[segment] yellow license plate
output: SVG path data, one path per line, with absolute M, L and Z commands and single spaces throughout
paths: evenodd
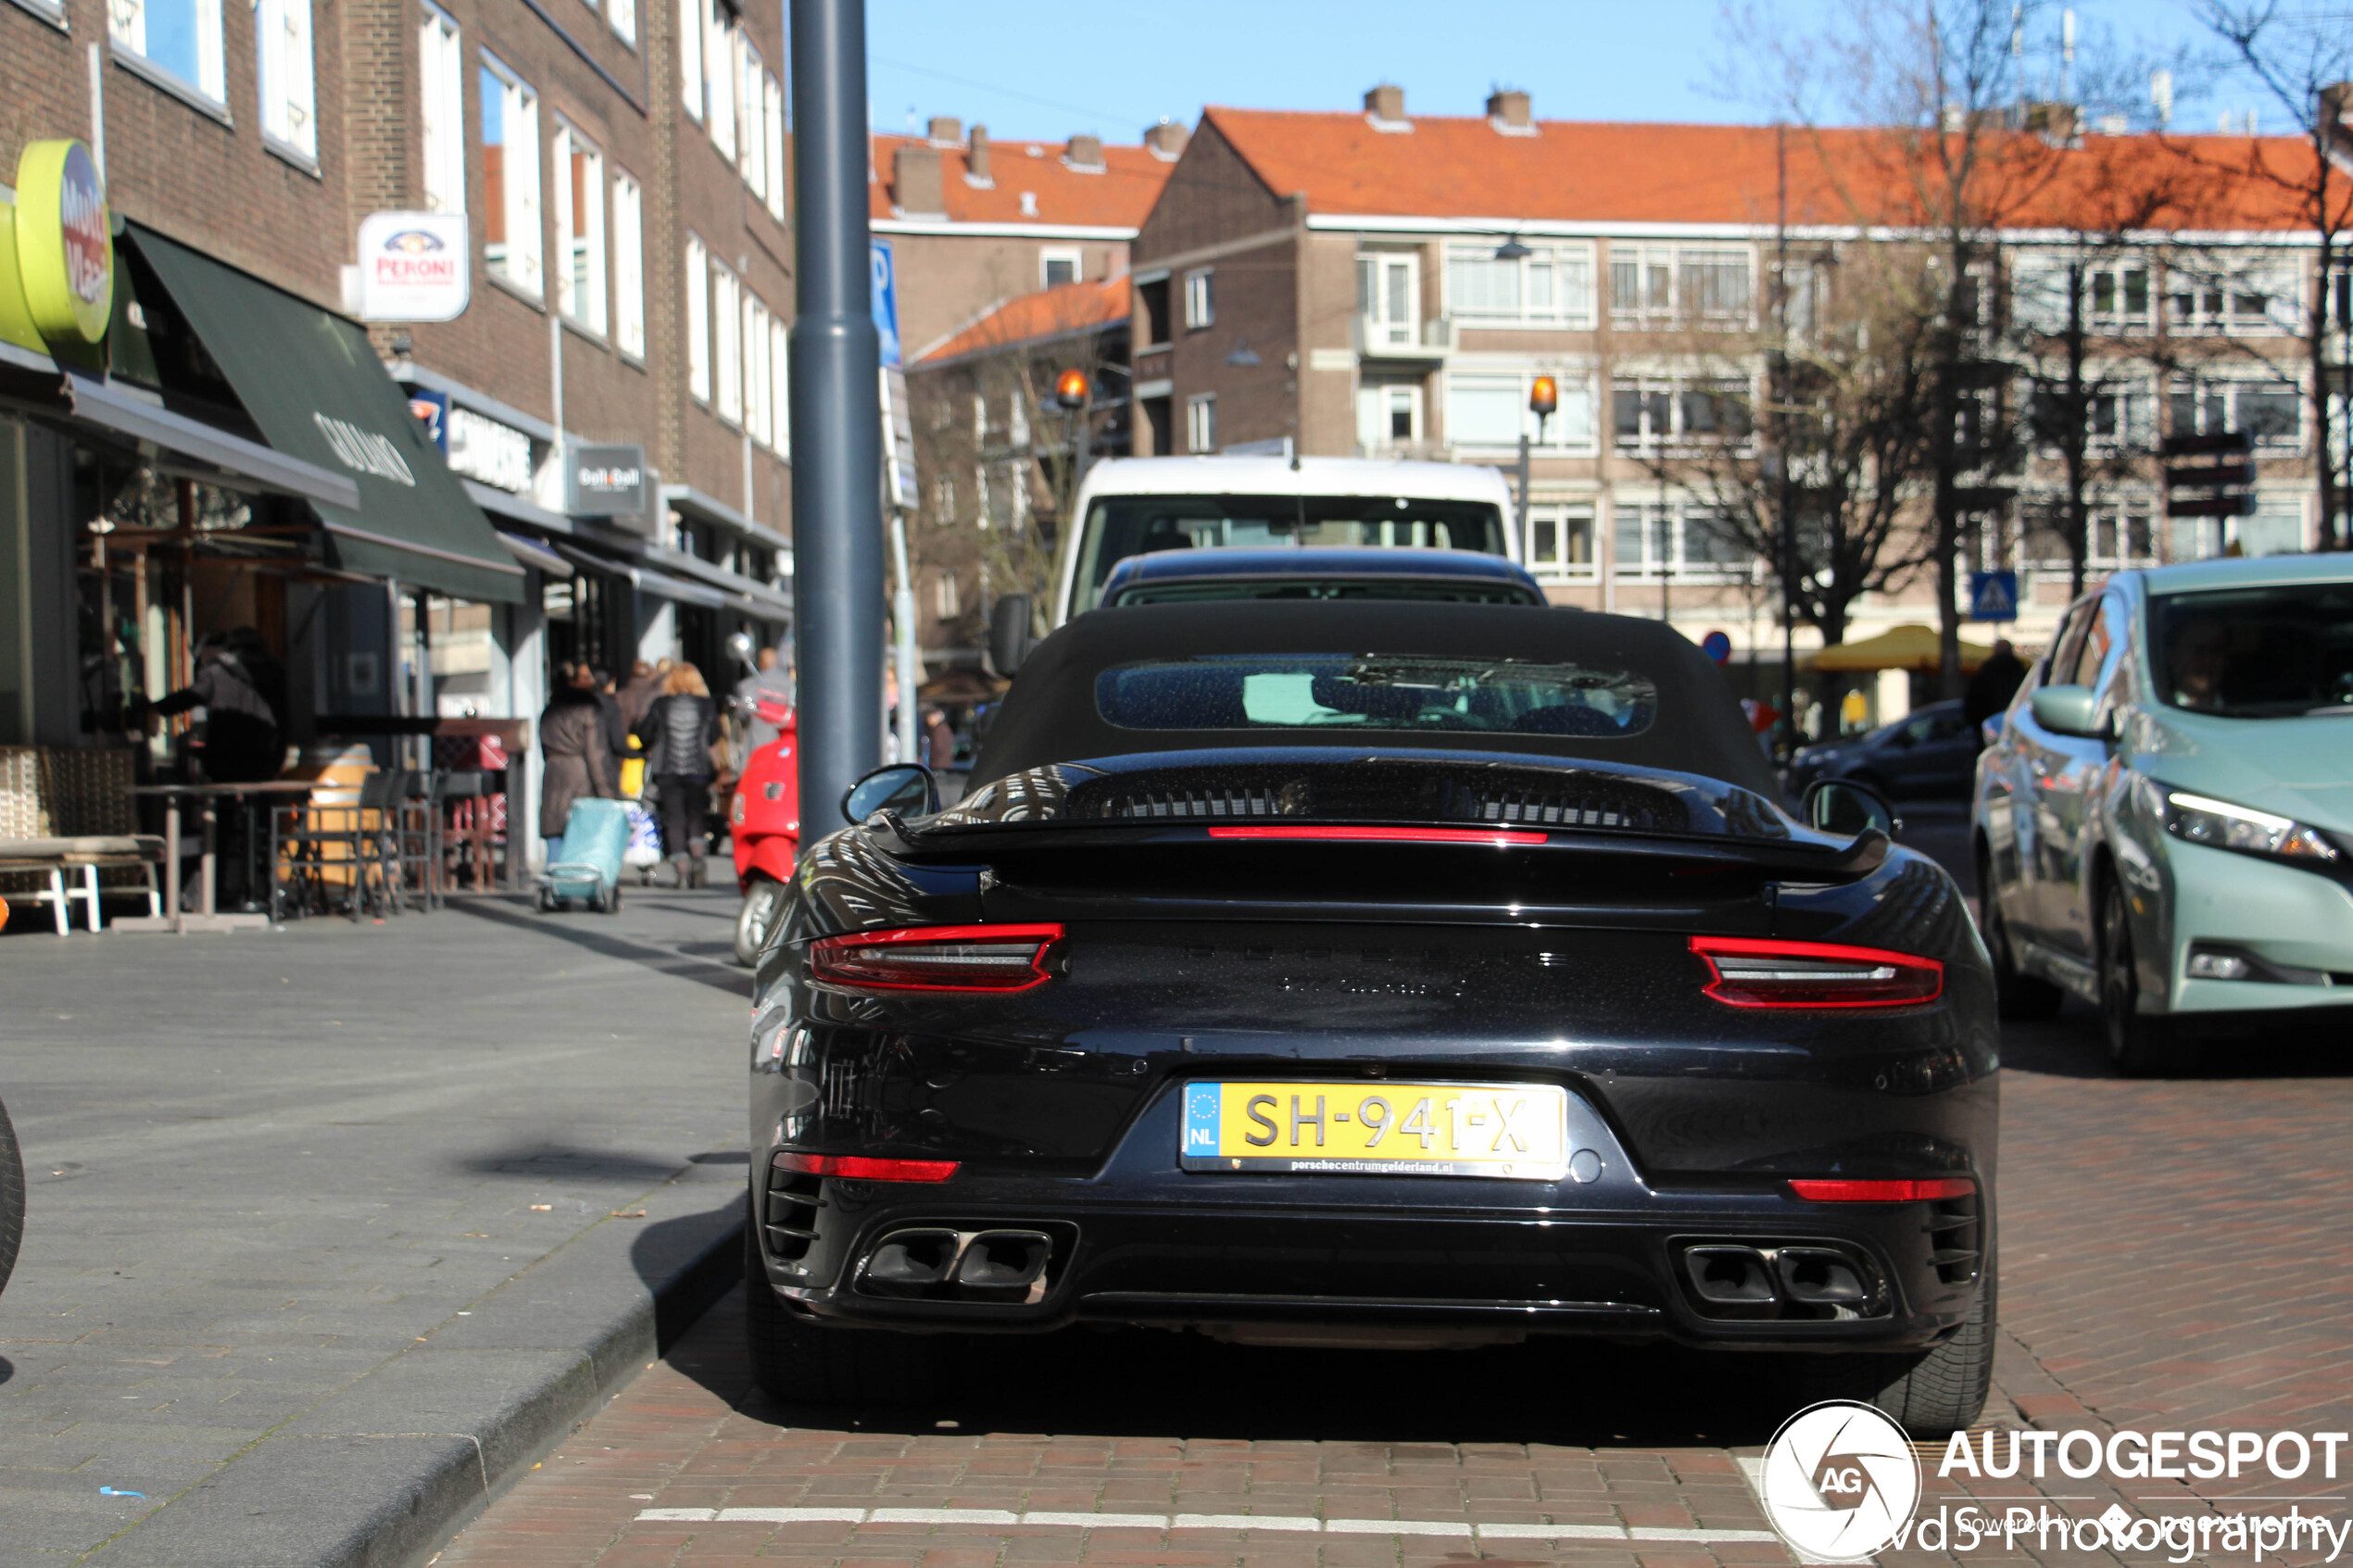
M 1554 1085 L 1498 1084 L 1197 1082 L 1184 1085 L 1180 1163 L 1185 1171 L 1477 1176 L 1559 1181 L 1567 1170 L 1566 1090 Z

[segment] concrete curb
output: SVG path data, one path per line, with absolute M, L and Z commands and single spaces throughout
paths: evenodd
M 742 1166 L 698 1167 L 628 1207 L 645 1209 L 645 1219 L 606 1219 L 519 1273 L 407 1349 L 281 1425 L 215 1473 L 83 1560 L 96 1568 L 404 1568 L 424 1562 L 507 1485 L 526 1472 L 741 1278 Z

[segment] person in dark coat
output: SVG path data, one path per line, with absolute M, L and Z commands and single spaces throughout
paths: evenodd
M 563 835 L 573 800 L 585 797 L 616 798 L 618 795 L 604 710 L 595 687 L 593 671 L 585 665 L 574 668 L 567 684 L 558 689 L 541 718 L 541 739 L 545 761 L 538 828 L 543 836 L 553 840 Z
M 206 716 L 197 764 L 203 783 L 233 784 L 271 780 L 283 771 L 284 759 L 278 716 L 283 702 L 283 677 L 258 631 L 245 626 L 200 645 L 196 672 L 190 685 L 152 703 L 149 712 L 160 719 L 201 709 Z M 251 906 L 254 828 L 246 807 L 225 802 L 219 811 L 219 891 L 228 909 L 243 909 Z
M 2027 672 L 2027 665 L 2019 659 L 2010 641 L 1998 638 L 1992 651 L 1969 681 L 1964 693 L 1964 716 L 1972 732 L 1982 735 L 1982 726 L 1987 719 L 2007 709 Z
M 634 732 L 647 751 L 646 773 L 658 794 L 664 848 L 679 872 L 681 885 L 698 888 L 705 884 L 707 849 L 704 828 L 714 770 L 711 752 L 720 736 L 720 710 L 697 666 L 684 660 L 673 666 L 664 682 L 663 695 L 653 702 Z

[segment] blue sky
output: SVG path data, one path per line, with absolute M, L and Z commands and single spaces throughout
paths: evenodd
M 1355 107 L 1365 88 L 1384 78 L 1405 85 L 1410 108 L 1431 113 L 1475 114 L 1498 82 L 1531 91 L 1539 117 L 1643 120 L 1749 121 L 1768 118 L 1760 106 L 1724 96 L 1714 85 L 1725 57 L 1718 0 L 1186 0 L 1181 6 L 1104 0 L 1017 6 L 966 0 L 868 0 L 871 111 L 876 130 L 905 130 L 910 110 L 985 122 L 998 138 L 1059 140 L 1081 131 L 1128 143 L 1163 115 L 1190 122 L 1205 102 L 1298 110 Z M 2198 31 L 2180 0 L 2081 0 L 2083 34 L 2157 45 L 2196 40 Z M 1846 12 L 1846 0 L 1786 0 L 1779 8 L 1808 30 Z M 2213 108 L 2185 103 L 2176 123 L 2185 130 L 2212 130 Z

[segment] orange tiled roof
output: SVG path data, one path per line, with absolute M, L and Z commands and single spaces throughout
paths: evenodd
M 993 189 L 969 183 L 969 154 L 962 144 L 940 148 L 945 200 L 950 222 L 1137 229 L 1156 200 L 1174 166 L 1141 145 L 1104 145 L 1101 171 L 1085 172 L 1064 164 L 1066 143 L 991 141 L 989 151 Z M 909 144 L 930 145 L 922 137 L 876 133 L 871 140 L 870 218 L 879 220 L 893 218 L 891 184 L 896 149 Z M 1023 193 L 1035 196 L 1035 212 L 1023 211 Z
M 918 363 L 933 363 L 984 350 L 1005 347 L 1023 342 L 1049 339 L 1126 321 L 1132 313 L 1130 278 L 1125 273 L 1109 279 L 1065 284 L 1003 301 L 971 323 L 921 354 Z
M 1329 215 L 1713 225 L 1772 225 L 1777 214 L 1776 131 L 1769 127 L 1539 120 L 1537 135 L 1501 135 L 1485 117 L 1411 116 L 1411 132 L 1377 132 L 1363 113 L 1313 113 L 1210 107 L 1203 115 L 1277 195 L 1305 192 L 1311 214 Z M 2313 164 L 2309 144 L 2292 137 L 2088 136 L 2077 149 L 2019 159 L 2035 171 L 2003 200 L 2004 227 L 2100 227 L 2113 211 L 2151 212 L 2145 227 L 2271 231 L 2311 227 L 2278 180 L 2230 178 L 2253 163 L 2296 180 Z M 1789 130 L 1789 221 L 1798 226 L 1916 222 L 1922 208 L 1904 170 L 1899 133 L 1876 129 Z M 2021 148 L 2043 146 L 2022 133 L 2001 132 Z

